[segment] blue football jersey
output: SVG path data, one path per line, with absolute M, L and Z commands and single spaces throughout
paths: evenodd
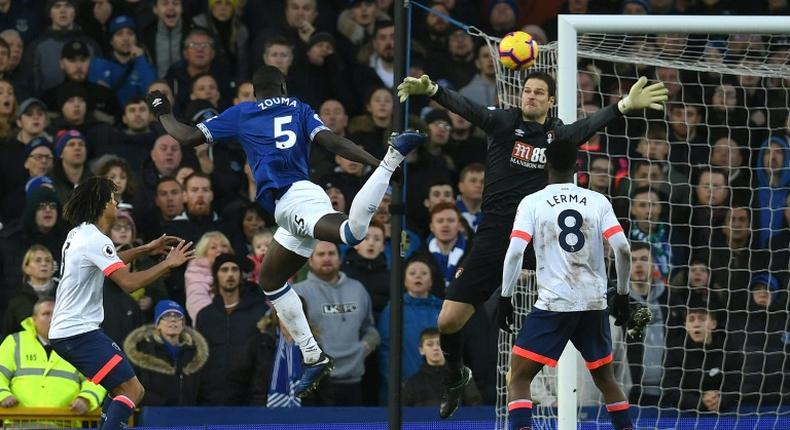
M 293 97 L 275 97 L 251 102 L 242 102 L 226 110 L 219 115 L 197 124 L 209 143 L 230 139 L 237 139 L 243 147 L 257 184 L 257 201 L 270 213 L 274 214 L 274 204 L 271 191 L 280 190 L 298 181 L 309 180 L 308 169 L 310 150 L 310 144 L 317 133 L 328 129 L 310 106 Z

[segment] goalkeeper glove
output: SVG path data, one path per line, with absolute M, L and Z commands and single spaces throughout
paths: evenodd
M 627 294 L 622 295 L 616 294 L 614 298 L 613 303 L 611 315 L 615 318 L 615 326 L 622 326 L 630 321 L 631 312 L 629 300 L 629 295 Z
M 627 334 L 630 338 L 638 340 L 643 338 L 647 325 L 652 321 L 652 313 L 648 307 L 640 306 L 633 314 L 633 315 L 628 326 Z
M 151 110 L 155 115 L 158 119 L 162 115 L 171 113 L 171 108 L 169 98 L 160 91 L 156 90 L 146 95 L 146 100 Z
M 497 313 L 497 318 L 500 329 L 510 334 L 513 334 L 513 328 L 512 330 L 514 309 L 512 304 L 511 297 L 500 296 L 498 304 Z
M 431 81 L 428 75 L 422 75 L 419 79 L 411 77 L 406 77 L 401 84 L 398 85 L 398 96 L 402 104 L 410 95 L 423 95 L 432 96 L 438 91 L 438 86 L 435 82 Z
M 647 78 L 643 76 L 631 87 L 629 94 L 618 102 L 619 111 L 624 114 L 632 110 L 648 108 L 656 110 L 663 110 L 663 106 L 660 102 L 668 100 L 668 91 L 662 82 L 655 83 L 646 87 Z

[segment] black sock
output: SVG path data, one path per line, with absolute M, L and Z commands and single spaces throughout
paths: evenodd
M 443 351 L 449 370 L 454 371 L 460 370 L 463 365 L 463 336 L 461 331 L 450 334 L 441 333 L 440 336 L 441 347 Z

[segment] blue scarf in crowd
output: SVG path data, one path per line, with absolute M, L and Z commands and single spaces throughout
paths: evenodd
M 268 395 L 266 407 L 301 407 L 301 399 L 295 396 L 293 388 L 300 378 L 302 373 L 302 356 L 298 345 L 293 341 L 288 342 L 282 334 L 278 331 L 276 352 Z
M 479 224 L 483 216 L 482 210 L 472 213 L 466 206 L 463 201 L 459 196 L 456 201 L 456 205 L 458 209 L 463 217 L 467 222 L 472 230 L 476 232 Z
M 463 235 L 459 234 L 455 245 L 453 249 L 448 255 L 444 255 L 441 251 L 437 239 L 431 234 L 428 239 L 428 250 L 432 255 L 444 279 L 445 287 L 449 286 L 450 282 L 454 279 L 458 264 L 463 256 L 465 251 L 466 241 Z

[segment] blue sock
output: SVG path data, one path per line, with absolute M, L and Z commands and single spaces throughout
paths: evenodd
M 112 398 L 108 392 L 103 401 L 102 406 L 101 417 L 99 422 L 98 429 L 101 429 L 105 421 L 106 421 L 107 413 L 109 407 L 112 402 Z
M 532 430 L 532 401 L 527 399 L 519 399 L 508 402 L 508 408 L 510 427 L 511 430 Z
M 128 420 L 136 406 L 127 396 L 119 395 L 114 397 L 111 403 L 107 409 L 106 418 L 100 430 L 113 430 L 126 429 L 128 424 Z
M 627 400 L 605 405 L 610 416 L 612 424 L 615 430 L 633 430 L 633 425 L 629 413 L 629 408 L 630 406 Z

